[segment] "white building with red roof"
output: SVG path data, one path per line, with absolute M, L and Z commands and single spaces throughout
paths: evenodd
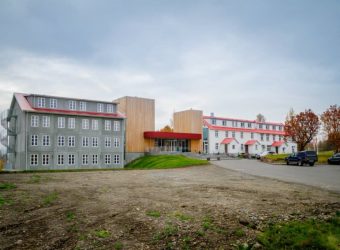
M 209 116 L 203 116 L 203 150 L 205 153 L 216 154 L 223 154 L 236 155 L 244 153 L 245 154 L 254 155 L 259 154 L 265 151 L 271 151 L 277 153 L 291 153 L 296 151 L 297 147 L 296 143 L 284 139 L 285 133 L 283 123 L 271 122 L 259 122 L 255 120 L 248 120 L 235 118 L 217 117 L 212 114 Z

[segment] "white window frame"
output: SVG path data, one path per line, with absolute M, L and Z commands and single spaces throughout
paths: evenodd
M 218 138 L 219 134 L 219 131 L 217 130 L 215 130 L 215 138 Z
M 56 109 L 57 107 L 57 99 L 52 98 L 51 100 L 50 98 L 50 108 L 52 109 Z
M 68 147 L 75 147 L 75 136 L 68 136 Z
M 38 103 L 38 108 L 44 108 L 46 105 L 46 99 L 42 97 L 38 97 L 37 99 Z
M 234 131 L 232 131 L 232 138 L 236 138 L 236 132 Z
M 94 155 L 92 155 L 92 164 L 94 165 L 98 165 L 98 155 L 96 154 Z
M 75 165 L 75 154 L 69 154 L 68 157 L 68 165 Z
M 89 163 L 88 159 L 88 157 L 89 159 L 88 154 L 83 154 L 82 157 L 82 165 L 88 165 Z
M 51 135 L 42 135 L 42 144 L 40 145 L 45 146 L 50 146 L 51 145 L 50 136 Z
M 109 154 L 105 154 L 104 157 L 104 161 L 105 165 L 110 165 L 111 163 L 111 155 Z
M 82 129 L 89 129 L 89 119 L 82 119 Z
M 89 137 L 82 137 L 82 147 L 89 147 Z
M 227 121 L 226 120 L 222 120 L 222 126 L 226 126 L 227 125 Z
M 65 117 L 58 117 L 58 122 L 57 120 L 58 125 L 57 123 L 58 127 L 59 128 L 65 128 Z
M 76 110 L 77 108 L 77 104 L 75 100 L 69 100 L 69 110 Z
M 49 126 L 50 128 L 50 117 L 48 116 L 42 116 L 42 127 L 48 128 Z
M 97 112 L 101 112 L 105 111 L 103 110 L 104 108 L 104 104 L 102 103 L 97 103 Z
M 105 137 L 105 147 L 111 147 L 112 143 L 111 145 L 111 138 L 109 137 Z
M 98 137 L 92 137 L 92 145 L 91 143 L 92 147 L 98 147 L 99 144 L 98 141 L 99 140 Z
M 31 135 L 31 146 L 38 146 L 38 135 Z
M 251 132 L 251 139 L 254 139 L 254 134 L 255 133 Z
M 50 155 L 48 154 L 42 154 L 42 165 L 45 166 L 49 165 L 50 163 Z
M 242 140 L 244 136 L 244 132 L 240 132 L 240 137 Z
M 215 143 L 215 150 L 218 150 L 219 148 L 219 143 Z
M 113 104 L 107 104 L 107 113 L 114 113 L 114 108 Z
M 82 100 L 79 104 L 79 110 L 82 111 L 86 111 L 87 109 L 87 103 L 83 101 Z
M 228 138 L 229 134 L 229 132 L 227 131 L 225 131 L 225 137 Z
M 31 118 L 31 127 L 39 127 L 39 116 L 35 115 L 32 115 Z
M 98 130 L 99 128 L 99 124 L 98 120 L 92 120 L 92 130 Z
M 75 129 L 75 118 L 73 117 L 69 118 L 68 119 L 68 128 L 71 129 Z
M 65 146 L 65 136 L 63 136 L 59 135 L 57 138 L 57 145 L 58 147 L 62 147 Z
M 114 164 L 120 164 L 120 155 L 116 154 L 114 156 Z
M 116 131 L 120 131 L 120 121 L 114 121 L 113 124 L 113 130 Z
M 37 166 L 39 163 L 38 154 L 31 154 L 30 157 L 30 166 Z
M 60 166 L 65 164 L 65 158 L 64 154 L 58 154 L 57 157 L 57 165 L 59 165 Z
M 113 143 L 115 148 L 119 148 L 120 144 L 120 139 L 118 137 L 114 137 L 114 142 Z
M 112 125 L 110 120 L 105 120 L 104 123 L 104 129 L 107 131 L 111 130 L 111 127 Z

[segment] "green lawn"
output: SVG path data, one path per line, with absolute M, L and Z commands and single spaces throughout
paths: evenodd
M 125 166 L 125 169 L 161 169 L 174 168 L 178 168 L 197 165 L 203 165 L 208 164 L 208 161 L 204 160 L 189 158 L 185 156 L 181 155 L 158 155 L 154 156 L 145 156 L 137 159 Z
M 321 152 L 318 152 L 318 163 L 327 163 L 328 158 L 332 156 L 334 154 L 333 151 L 325 151 Z M 284 162 L 285 157 L 289 156 L 289 154 L 275 154 L 273 155 L 269 155 L 265 156 L 265 158 L 273 162 Z

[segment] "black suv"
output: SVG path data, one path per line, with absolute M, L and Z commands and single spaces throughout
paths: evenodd
M 300 151 L 302 152 L 295 153 L 285 158 L 285 160 L 287 164 L 288 165 L 292 163 L 302 166 L 306 163 L 307 165 L 307 163 L 311 166 L 312 166 L 318 161 L 318 157 L 316 152 L 314 151 Z

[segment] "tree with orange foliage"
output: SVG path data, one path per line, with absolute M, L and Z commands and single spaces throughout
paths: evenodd
M 173 129 L 168 125 L 167 125 L 161 129 L 159 130 L 162 132 L 173 132 Z
M 309 109 L 296 115 L 292 114 L 287 116 L 284 127 L 286 134 L 285 138 L 290 138 L 297 143 L 299 151 L 304 150 L 307 144 L 311 142 L 313 138 L 317 135 L 320 125 L 319 119 L 317 115 L 310 109 Z
M 321 120 L 323 124 L 323 128 L 327 135 L 328 141 L 334 148 L 338 153 L 340 149 L 340 106 L 335 105 L 331 105 L 321 116 Z

